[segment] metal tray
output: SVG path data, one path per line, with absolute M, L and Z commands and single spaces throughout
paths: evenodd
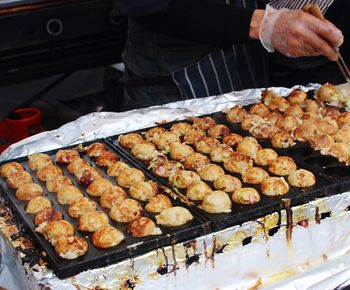
M 92 234 L 88 234 L 77 231 L 78 220 L 71 217 L 67 214 L 68 206 L 57 203 L 55 194 L 47 191 L 45 183 L 37 179 L 35 173 L 29 169 L 26 156 L 15 160 L 9 160 L 0 164 L 1 165 L 13 161 L 21 163 L 26 170 L 32 174 L 34 182 L 40 185 L 44 190 L 44 195 L 51 200 L 53 207 L 62 212 L 64 219 L 70 222 L 74 227 L 76 231 L 76 235 L 85 239 L 89 246 L 89 250 L 85 255 L 74 260 L 66 260 L 59 257 L 55 254 L 53 246 L 45 240 L 43 236 L 35 231 L 35 225 L 33 221 L 35 215 L 27 214 L 25 211 L 26 202 L 17 200 L 15 196 L 15 190 L 8 188 L 6 180 L 0 177 L 0 190 L 13 210 L 15 218 L 19 221 L 34 239 L 37 245 L 44 249 L 47 254 L 49 264 L 59 278 L 65 278 L 86 270 L 108 265 L 136 255 L 142 254 L 158 248 L 178 242 L 193 239 L 199 236 L 210 232 L 209 224 L 201 219 L 192 210 L 193 220 L 187 224 L 179 227 L 169 228 L 163 226 L 157 225 L 162 231 L 162 235 L 139 238 L 134 238 L 128 235 L 126 231 L 127 225 L 110 220 L 110 224 L 122 231 L 125 237 L 125 241 L 114 247 L 107 249 L 101 249 L 94 247 L 90 239 Z M 99 206 L 98 199 L 87 194 L 84 187 L 78 184 L 73 176 L 66 171 L 66 166 L 60 164 L 56 164 L 63 170 L 65 176 L 69 177 L 78 188 L 87 196 L 96 202 L 97 206 L 97 210 L 101 210 L 108 214 L 109 211 Z M 82 153 L 82 157 L 103 174 L 103 177 L 112 181 L 116 180 L 105 173 L 105 169 L 95 166 L 93 159 Z M 82 145 L 86 146 L 95 142 L 100 142 L 106 144 L 109 150 L 116 152 L 108 143 L 103 140 L 96 140 Z M 155 221 L 155 214 L 145 211 L 143 216 L 148 217 Z M 56 149 L 45 153 L 51 156 L 52 160 L 55 161 Z M 184 206 L 175 200 L 167 193 L 163 192 L 170 198 L 174 206 L 179 205 Z M 147 171 L 143 170 L 147 180 L 155 180 Z M 134 165 L 117 153 L 121 160 L 133 167 Z M 140 202 L 143 208 L 146 203 Z M 61 148 L 68 149 L 73 147 Z

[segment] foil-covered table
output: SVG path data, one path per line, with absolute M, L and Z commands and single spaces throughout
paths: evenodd
M 190 289 L 333 289 L 347 285 L 350 273 L 350 192 L 344 192 L 334 196 L 318 199 L 303 205 L 273 213 L 257 220 L 248 222 L 183 243 L 171 245 L 113 265 L 84 272 L 67 279 L 60 280 L 46 266 L 45 259 L 39 257 L 36 264 L 29 260 L 27 255 L 35 250 L 30 240 L 22 233 L 20 225 L 16 224 L 10 213 L 4 206 L 0 207 L 1 252 L 0 285 L 13 289 Z M 96 139 L 152 126 L 156 122 L 167 121 L 229 109 L 236 104 L 249 104 L 258 101 L 261 90 L 254 89 L 201 99 L 189 100 L 122 113 L 93 113 L 67 124 L 56 130 L 35 135 L 13 145 L 0 156 L 0 161 Z M 291 89 L 284 88 L 273 88 L 285 96 Z M 313 84 L 303 90 L 316 89 L 320 86 Z

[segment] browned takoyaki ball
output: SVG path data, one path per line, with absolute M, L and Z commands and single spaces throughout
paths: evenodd
M 158 235 L 162 233 L 160 229 L 156 227 L 155 223 L 150 219 L 145 217 L 139 217 L 128 224 L 127 230 L 128 234 L 132 236 L 133 237 L 144 237 L 152 235 Z
M 232 152 L 231 158 L 227 160 L 224 164 L 225 169 L 229 171 L 229 172 L 238 173 L 242 173 L 244 169 L 251 167 L 253 167 L 253 159 L 248 156 L 238 152 L 234 152 L 233 154 Z
M 166 133 L 166 129 L 162 127 L 154 127 L 150 129 L 145 133 L 146 140 L 151 141 L 153 142 L 158 140 L 161 134 L 162 135 L 165 131 Z
M 90 166 L 85 166 L 87 167 L 83 167 L 75 173 L 75 177 L 78 183 L 81 184 L 88 186 L 89 185 L 94 181 L 102 177 L 102 174 L 94 168 Z
M 252 106 L 249 111 L 250 114 L 253 115 L 257 115 L 261 117 L 265 117 L 270 111 L 268 107 L 265 104 L 261 103 L 257 103 L 253 105 Z
M 258 151 L 254 160 L 257 165 L 264 166 L 271 165 L 272 162 L 277 159 L 278 155 L 273 149 L 267 148 L 265 148 Z
M 327 83 L 323 85 L 322 85 L 317 92 L 317 98 L 322 101 L 325 102 L 334 104 L 338 104 L 339 102 L 339 93 L 337 89 L 333 84 Z
M 35 197 L 28 202 L 26 209 L 26 213 L 32 214 L 36 214 L 42 210 L 47 208 L 51 208 L 52 207 L 52 203 L 51 202 L 48 198 L 42 196 L 38 196 L 36 197 Z
M 169 227 L 174 227 L 181 226 L 189 222 L 189 221 L 193 219 L 192 215 L 187 209 L 183 207 L 176 206 L 174 207 L 168 208 L 164 210 L 158 215 L 156 216 L 157 224 Z
M 107 179 L 103 178 L 99 178 L 94 181 L 88 186 L 87 190 L 86 190 L 88 194 L 92 196 L 97 197 L 101 196 L 103 192 L 107 190 L 113 186 L 112 182 Z
M 315 100 L 311 100 L 309 99 L 305 101 L 305 111 L 310 113 L 314 113 L 318 114 L 321 110 L 321 108 L 320 108 L 318 103 Z
M 92 200 L 88 198 L 84 197 L 81 197 L 72 202 L 69 206 L 68 211 L 69 216 L 73 217 L 74 218 L 78 218 L 84 214 L 91 211 L 95 211 L 96 209 L 96 203 Z
M 141 181 L 133 183 L 129 189 L 129 193 L 132 198 L 143 201 L 148 201 L 158 193 L 158 188 L 157 184 L 153 182 L 148 182 Z
M 119 141 L 120 145 L 125 148 L 130 149 L 138 143 L 142 142 L 144 140 L 142 136 L 140 134 L 136 133 L 131 133 L 124 135 L 120 136 Z
M 40 210 L 36 215 L 34 221 L 35 225 L 39 226 L 42 225 L 46 225 L 54 221 L 62 220 L 63 218 L 63 214 L 54 208 L 45 208 L 47 209 Z
M 288 132 L 292 132 L 297 128 L 298 124 L 298 123 L 297 119 L 293 116 L 284 116 L 286 117 L 282 117 L 277 120 L 276 124 L 280 129 L 285 131 Z
M 210 157 L 211 161 L 216 162 L 224 162 L 230 158 L 233 152 L 232 148 L 224 144 L 219 146 L 218 146 L 211 151 L 210 153 Z
M 185 144 L 178 142 L 174 142 L 170 144 L 170 156 L 172 159 L 181 161 L 188 157 L 190 155 L 194 153 L 194 151 L 192 147 L 186 144 Z
M 244 138 L 240 135 L 235 133 L 232 133 L 227 136 L 223 138 L 223 144 L 227 144 L 225 145 L 232 147 L 236 147 L 243 139 Z
M 184 168 L 184 166 L 179 162 L 172 160 L 167 160 L 167 158 L 163 156 L 158 156 L 158 158 L 152 161 L 151 164 L 152 172 L 156 175 L 162 177 L 169 177 L 173 174 L 179 170 L 185 169 Z
M 109 213 L 109 216 L 115 221 L 124 223 L 132 221 L 138 217 L 142 216 L 142 208 L 140 204 L 136 200 L 130 199 L 126 199 L 119 204 L 114 205 L 111 209 Z
M 208 154 L 214 149 L 220 145 L 220 143 L 216 138 L 210 137 L 206 137 L 196 143 L 195 147 L 197 152 L 205 154 Z
M 186 188 L 191 184 L 194 182 L 200 181 L 200 178 L 198 174 L 192 171 L 184 170 L 180 170 L 170 177 L 170 182 L 174 187 L 179 188 Z
M 284 98 L 280 96 L 278 96 L 273 98 L 272 98 L 267 106 L 271 111 L 275 111 L 275 110 L 280 112 L 284 112 L 288 109 L 290 105 L 287 99 Z
M 58 220 L 60 221 L 54 221 L 45 226 L 43 230 L 43 233 L 46 239 L 54 246 L 56 245 L 57 241 L 61 238 L 68 237 L 74 235 L 74 228 L 68 221 L 62 220 Z
M 221 191 L 213 191 L 205 196 L 201 205 L 201 206 L 198 207 L 209 213 L 227 213 L 231 212 L 232 203 L 229 197 L 225 192 Z
M 120 187 L 118 186 L 114 186 L 110 188 L 103 192 L 100 198 L 100 203 L 101 207 L 109 209 L 113 207 L 114 205 L 119 204 L 127 198 L 125 191 Z
M 46 187 L 49 192 L 53 192 L 57 193 L 63 186 L 68 185 L 73 185 L 73 183 L 68 177 L 64 176 L 56 176 L 55 178 L 51 179 L 49 179 L 46 183 Z
M 267 106 L 268 106 L 273 98 L 280 97 L 275 91 L 268 89 L 266 89 L 261 92 L 261 102 L 265 104 Z
M 97 231 L 101 227 L 109 225 L 109 221 L 108 217 L 104 212 L 100 211 L 89 211 L 80 216 L 78 228 L 80 231 L 93 232 Z
M 154 144 L 148 141 L 142 141 L 137 144 L 134 145 L 131 151 L 132 155 L 141 160 L 143 160 L 147 161 L 152 159 L 156 150 L 156 148 Z
M 260 200 L 260 196 L 258 192 L 253 188 L 249 187 L 242 187 L 244 188 L 237 189 L 237 190 L 233 192 L 232 197 L 233 202 L 240 204 L 246 205 L 258 203 Z
M 318 132 L 316 124 L 310 123 L 306 123 L 304 122 L 297 127 L 294 133 L 295 139 L 299 141 L 308 141 L 314 138 L 314 137 Z
M 83 239 L 79 237 L 75 236 L 68 236 L 70 237 L 65 237 L 59 240 L 58 241 L 55 247 L 55 251 L 56 255 L 64 259 L 72 260 L 77 258 L 86 254 L 88 250 L 88 246 L 87 242 Z
M 286 116 L 292 116 L 296 118 L 297 119 L 301 119 L 303 116 L 304 112 L 300 105 L 296 104 L 291 106 L 284 112 L 285 117 Z
M 272 125 L 276 125 L 277 121 L 284 116 L 281 113 L 274 111 L 275 112 L 271 112 L 267 114 L 264 118 L 264 120 L 265 120 L 271 124 Z
M 271 196 L 276 196 L 283 195 L 287 194 L 289 190 L 289 186 L 288 184 L 283 177 L 269 177 L 268 179 L 264 180 L 262 184 L 261 185 L 261 191 L 264 195 Z
M 334 107 L 325 107 L 323 108 L 322 108 L 321 112 L 322 116 L 326 117 L 326 116 L 330 117 L 334 119 L 337 119 L 340 115 L 341 114 L 339 110 L 340 109 L 338 109 Z
M 322 155 L 328 152 L 329 150 L 334 144 L 335 143 L 333 138 L 329 135 L 324 133 L 319 133 L 314 136 L 314 138 L 310 139 L 309 142 L 312 147 L 316 150 L 320 150 Z
M 183 139 L 185 143 L 193 145 L 196 145 L 197 143 L 198 142 L 206 137 L 206 133 L 204 130 L 196 129 L 191 129 L 184 135 Z
M 116 163 L 119 159 L 117 155 L 114 153 L 110 151 L 105 151 L 95 160 L 95 164 L 98 166 L 103 167 L 109 167 Z
M 10 188 L 15 189 L 19 188 L 20 187 L 25 184 L 34 182 L 33 181 L 32 176 L 26 171 L 18 171 L 18 172 L 11 174 L 7 179 L 7 184 Z
M 187 189 L 186 193 L 187 197 L 193 200 L 203 200 L 204 197 L 208 194 L 212 192 L 212 191 L 209 185 L 202 181 L 198 181 L 191 184 L 187 187 Z
M 350 127 L 344 127 L 340 129 L 339 129 L 334 136 L 334 140 L 337 142 L 341 142 L 350 143 Z
M 339 129 L 337 122 L 332 118 L 327 116 L 319 120 L 316 125 L 319 132 L 321 132 L 327 134 L 332 135 L 337 133 Z
M 230 129 L 226 126 L 222 124 L 218 124 L 210 128 L 207 132 L 209 137 L 220 138 L 226 137 L 227 136 L 231 133 Z
M 252 158 L 256 158 L 255 157 L 257 153 L 261 148 L 260 144 L 259 144 L 255 138 L 249 137 L 245 137 L 237 146 L 236 151 Z
M 350 127 L 350 112 L 344 112 L 342 113 L 341 113 L 339 117 L 338 116 L 337 121 L 339 128 L 348 127 Z
M 285 130 L 274 135 L 271 140 L 272 146 L 276 148 L 288 148 L 296 144 L 294 141 L 293 137 L 287 132 Z
M 333 156 L 337 158 L 340 162 L 345 162 L 349 159 L 350 155 L 350 144 L 342 142 L 337 142 L 329 149 L 328 153 Z
M 128 188 L 133 184 L 138 181 L 144 181 L 145 177 L 143 172 L 141 170 L 134 168 L 130 168 L 123 170 L 117 177 L 117 184 L 122 187 Z
M 241 181 L 237 178 L 233 176 L 229 175 L 224 175 L 214 181 L 214 186 L 216 190 L 218 190 L 226 192 L 232 192 L 242 187 L 242 185 Z
M 167 208 L 172 207 L 172 203 L 168 197 L 166 195 L 162 194 L 158 194 L 150 199 L 148 203 L 146 204 L 145 209 L 147 211 L 155 213 L 159 213 L 163 211 L 163 210 Z
M 28 165 L 31 170 L 36 171 L 49 165 L 52 165 L 53 163 L 50 156 L 46 154 L 38 153 L 40 154 L 35 154 L 28 156 L 29 162 L 28 160 Z
M 297 167 L 293 159 L 287 156 L 281 156 L 272 162 L 272 163 L 269 167 L 269 171 L 273 174 L 275 175 L 282 176 L 288 175 L 297 169 Z
M 265 122 L 265 121 L 262 117 L 255 115 L 249 115 L 244 118 L 241 123 L 241 126 L 243 130 L 250 130 L 252 128 L 258 126 L 256 125 L 264 124 Z
M 174 142 L 180 142 L 180 140 L 179 136 L 172 132 L 167 131 L 162 134 L 161 134 L 157 140 L 153 141 L 153 142 L 159 150 L 166 151 L 164 152 L 169 152 L 169 148 L 171 143 Z
M 214 119 L 210 117 L 202 117 L 200 118 L 193 118 L 193 127 L 197 129 L 205 130 L 209 130 L 212 127 L 216 125 L 216 123 Z
M 95 247 L 102 248 L 109 248 L 117 245 L 121 243 L 125 238 L 122 232 L 115 228 L 110 226 L 104 226 L 95 231 L 92 236 L 92 242 Z
M 299 169 L 291 173 L 288 177 L 288 181 L 291 186 L 299 187 L 303 188 L 305 187 L 309 187 L 315 184 L 316 183 L 316 179 L 313 173 L 307 170 L 303 169 Z
M 238 105 L 236 105 L 228 111 L 226 115 L 226 119 L 230 122 L 234 123 L 238 123 L 242 122 L 243 119 L 250 115 L 245 109 Z
M 10 163 L 3 164 L 0 168 L 0 175 L 5 178 L 7 178 L 16 173 L 20 171 L 24 171 L 24 169 L 22 165 L 16 162 L 8 162 Z
M 184 160 L 183 164 L 186 169 L 191 170 L 197 171 L 205 165 L 210 163 L 210 160 L 204 155 L 200 153 L 193 153 L 193 154 L 189 156 Z
M 76 187 L 71 185 L 66 185 L 59 190 L 56 197 L 58 202 L 59 203 L 63 205 L 67 205 L 82 197 L 84 197 L 83 193 Z
M 173 124 L 170 129 L 170 131 L 174 133 L 180 137 L 184 136 L 188 131 L 192 129 L 192 125 L 188 123 L 184 122 L 180 122 L 180 123 Z
M 305 105 L 305 101 L 307 100 L 307 93 L 299 89 L 296 89 L 289 93 L 289 94 L 287 98 L 290 105 L 299 105 L 302 107 L 306 106 Z
M 68 164 L 72 162 L 73 160 L 80 159 L 80 156 L 77 150 L 72 149 L 69 149 L 65 150 L 58 150 L 56 154 L 56 162 L 64 164 Z
M 268 139 L 272 138 L 273 136 L 279 132 L 280 132 L 280 128 L 279 128 L 276 126 L 267 124 L 262 123 L 264 124 L 260 124 L 250 129 L 251 134 L 255 137 L 257 138 Z
M 213 181 L 214 181 L 225 174 L 224 170 L 219 166 L 215 164 L 206 164 L 197 171 L 202 180 Z
M 243 170 L 242 174 L 242 178 L 243 182 L 251 184 L 260 184 L 266 179 L 269 177 L 269 174 L 263 169 L 259 167 L 250 167 L 252 168 L 247 168 Z
M 36 197 L 44 195 L 43 194 L 43 190 L 40 185 L 33 183 L 27 183 L 22 185 L 17 189 L 16 194 L 16 198 L 20 200 L 27 201 L 28 201 Z
M 74 174 L 79 171 L 84 167 L 90 166 L 90 165 L 86 160 L 82 159 L 75 159 L 67 166 L 67 170 L 70 174 Z
M 105 144 L 97 142 L 95 143 L 93 143 L 86 148 L 85 150 L 86 154 L 90 157 L 97 157 L 101 156 L 102 153 L 108 150 Z
M 120 161 L 118 161 L 108 168 L 107 173 L 108 175 L 112 177 L 116 177 L 125 169 L 129 168 L 129 165 L 124 162 Z
M 63 172 L 61 168 L 57 166 L 53 165 L 49 165 L 45 167 L 38 170 L 37 172 L 37 176 L 39 180 L 43 181 L 47 181 L 63 175 Z

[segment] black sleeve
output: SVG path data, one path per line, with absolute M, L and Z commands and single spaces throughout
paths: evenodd
M 187 40 L 196 42 L 213 44 L 221 46 L 233 43 L 245 43 L 249 42 L 249 32 L 251 19 L 254 9 L 250 9 L 237 7 L 232 4 L 227 5 L 210 2 L 210 0 L 172 0 L 164 12 L 133 18 L 147 29 L 160 33 L 177 37 Z

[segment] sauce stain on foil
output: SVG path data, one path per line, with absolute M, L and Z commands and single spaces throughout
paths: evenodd
M 320 224 L 321 222 L 321 217 L 319 211 L 319 207 L 316 207 L 315 218 L 316 224 Z
M 288 245 L 291 245 L 292 236 L 293 226 L 293 214 L 292 210 L 290 206 L 290 199 L 283 199 L 285 207 L 287 220 L 286 231 L 286 237 Z

